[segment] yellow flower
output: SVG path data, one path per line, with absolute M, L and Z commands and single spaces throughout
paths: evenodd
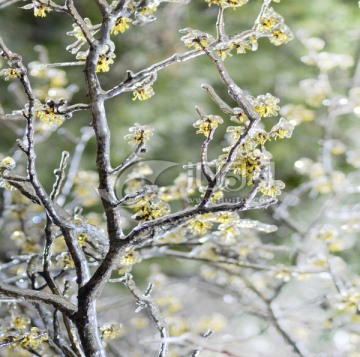
M 247 0 L 206 0 L 207 3 L 208 1 L 209 6 L 213 5 L 217 5 L 222 7 L 224 8 L 229 7 L 233 7 L 234 11 L 237 7 L 244 5 L 249 1 Z
M 35 113 L 38 118 L 45 124 L 47 125 L 56 127 L 61 125 L 62 124 L 64 120 L 63 116 L 57 113 L 56 104 L 51 100 L 47 101 L 46 104 L 42 104 L 38 99 L 35 103 Z
M 30 318 L 26 316 L 15 316 L 12 321 L 12 323 L 17 329 L 22 330 L 26 329 L 27 327 L 30 323 Z
M 281 190 L 285 188 L 285 184 L 280 180 L 270 180 L 269 182 L 263 181 L 259 186 L 259 190 L 264 196 L 268 196 L 275 197 L 281 194 Z
M 234 44 L 232 43 L 228 44 L 221 44 L 215 47 L 216 51 L 218 55 L 221 59 L 223 62 L 228 56 L 230 57 L 232 56 L 231 51 L 234 47 Z
M 213 130 L 217 128 L 219 124 L 223 124 L 223 119 L 219 116 L 213 115 L 209 115 L 204 117 L 203 117 L 195 122 L 193 125 L 196 128 L 198 128 L 196 134 L 203 134 L 206 136 L 204 137 L 209 137 L 211 130 Z
M 20 342 L 21 347 L 35 348 L 39 346 L 43 342 L 48 340 L 48 336 L 46 332 L 35 327 L 32 327 L 29 333 L 26 333 L 23 337 Z
M 48 12 L 52 11 L 51 8 L 50 8 L 46 6 L 42 3 L 38 1 L 34 0 L 32 2 L 32 3 L 22 7 L 22 9 L 33 9 L 35 18 L 36 17 L 46 17 L 46 12 Z
M 104 340 L 114 339 L 119 337 L 123 337 L 125 334 L 125 330 L 122 325 L 123 324 L 117 323 L 109 323 L 105 324 L 100 327 L 101 335 L 101 339 Z
M 131 217 L 138 220 L 146 221 L 158 218 L 164 216 L 168 213 L 170 212 L 170 206 L 166 203 L 161 201 L 157 202 L 155 202 L 152 200 L 148 200 L 146 203 L 141 206 L 140 207 L 138 211 Z
M 259 170 L 259 167 L 261 163 L 260 158 L 260 157 L 245 156 L 247 157 L 238 158 L 233 164 L 232 167 L 231 167 L 235 174 L 239 174 L 251 180 L 255 171 Z
M 155 4 L 151 4 L 151 5 L 144 7 L 141 9 L 141 13 L 142 15 L 147 17 L 150 16 L 155 13 L 157 9 L 157 5 Z
M 208 45 L 214 40 L 209 34 L 196 30 L 190 29 L 192 28 L 188 28 L 181 31 L 182 32 L 187 32 L 187 35 L 184 36 L 180 39 L 184 42 L 185 46 L 190 48 L 193 47 L 197 50 L 201 50 L 210 46 Z
M 136 89 L 133 93 L 133 101 L 136 101 L 134 100 L 139 99 L 141 101 L 146 100 L 152 97 L 155 93 L 153 89 L 151 84 L 147 85 L 144 85 L 146 86 Z
M 234 173 L 234 174 L 243 176 L 245 178 L 249 179 L 248 185 L 250 186 L 254 183 L 252 182 L 257 179 L 261 171 L 261 165 L 269 160 L 271 156 L 266 150 L 252 149 L 254 150 L 249 149 L 248 150 L 246 146 L 242 149 L 241 147 L 235 160 L 231 165 L 231 169 Z M 226 159 L 228 155 L 224 155 L 219 158 L 222 164 Z
M 259 30 L 262 32 L 268 33 L 272 30 L 276 28 L 280 24 L 282 24 L 284 20 L 282 16 L 275 12 L 273 8 L 267 8 L 264 12 L 259 21 Z
M 278 115 L 278 113 L 277 113 L 280 109 L 281 108 L 277 105 L 280 101 L 279 99 L 273 96 L 269 93 L 265 94 L 267 95 L 261 95 L 256 98 L 248 97 L 249 100 L 254 107 L 255 110 L 263 117 L 269 117 Z
M 275 139 L 279 138 L 281 139 L 285 137 L 290 138 L 294 129 L 294 126 L 284 118 L 280 118 L 279 122 L 271 129 L 269 135 Z
M 232 142 L 236 142 L 244 132 L 245 128 L 241 126 L 229 126 L 226 131 L 228 133 L 230 133 L 231 139 Z M 229 150 L 225 150 L 223 151 L 227 151 Z
M 17 78 L 21 76 L 21 70 L 17 68 L 10 68 L 6 69 L 2 69 L 0 72 L 0 76 L 4 76 L 5 81 L 7 81 L 10 79 Z
M 275 29 L 271 32 L 271 36 L 269 38 L 271 43 L 277 46 L 288 43 L 289 42 L 293 39 L 293 35 L 288 27 L 284 24 Z
M 139 253 L 133 249 L 132 249 L 128 251 L 120 258 L 120 264 L 123 266 L 131 266 L 141 261 L 142 259 Z
M 57 265 L 61 266 L 61 268 L 65 270 L 72 269 L 75 267 L 74 263 L 69 253 L 68 252 L 64 252 L 62 253 L 56 257 Z
M 300 81 L 300 87 L 302 91 L 306 97 L 306 102 L 312 106 L 316 107 L 320 107 L 325 99 L 329 96 L 331 92 L 331 88 L 328 81 L 327 76 L 321 75 L 317 78 L 311 78 Z
M 326 269 L 324 268 L 328 268 L 328 257 L 322 254 L 318 254 L 318 255 L 313 256 L 308 259 L 308 261 L 310 264 Z
M 202 235 L 206 234 L 209 228 L 210 229 L 212 226 L 212 222 L 208 220 L 206 220 L 201 217 L 199 217 L 199 218 L 191 220 L 189 223 L 188 228 L 194 233 L 198 233 Z
M 221 191 L 217 191 L 213 193 L 210 198 L 210 202 L 213 203 L 219 203 L 223 198 L 223 192 Z
M 255 51 L 259 48 L 258 47 L 257 37 L 254 35 L 248 38 L 238 41 L 233 42 L 233 46 L 236 48 L 237 54 L 241 54 L 246 53 L 247 50 Z
M 265 142 L 270 139 L 268 135 L 265 131 L 261 129 L 256 129 L 254 133 L 252 137 L 252 138 L 256 145 L 264 145 Z
M 43 5 L 36 5 L 38 6 L 34 6 L 34 16 L 37 17 L 46 17 L 46 11 L 50 12 L 48 11 L 51 11 Z
M 14 159 L 11 157 L 7 157 L 2 160 L 1 159 L 0 165 L 0 169 L 4 168 L 7 169 L 14 169 L 16 167 L 16 163 Z
M 235 11 L 235 8 L 241 6 L 245 5 L 248 1 L 249 0 L 225 0 L 225 7 L 227 6 L 231 6 Z
M 86 241 L 87 235 L 83 233 L 81 233 L 77 235 L 78 242 L 81 247 L 85 247 L 86 245 Z
M 222 212 L 217 215 L 216 221 L 220 223 L 235 224 L 238 219 L 239 218 L 237 213 L 233 212 Z
M 131 19 L 123 16 L 120 16 L 116 21 L 113 27 L 111 28 L 110 33 L 113 34 L 117 35 L 119 32 L 122 33 L 129 29 L 129 23 L 133 22 L 132 21 Z
M 141 125 L 135 122 L 134 126 L 129 129 L 130 133 L 123 137 L 128 140 L 129 140 L 129 144 L 138 146 L 144 144 L 149 141 L 150 138 L 153 134 L 153 129 L 149 126 L 145 125 Z
M 114 63 L 113 57 L 114 59 L 116 56 L 114 53 L 110 52 L 109 53 L 103 54 L 102 54 L 99 56 L 96 68 L 96 72 L 108 72 L 110 68 L 109 65 Z

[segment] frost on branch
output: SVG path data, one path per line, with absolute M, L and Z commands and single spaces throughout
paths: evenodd
M 351 56 L 324 51 L 325 41 L 299 33 L 306 54 L 301 59 L 304 65 L 315 66 L 317 75 L 300 80 L 303 96 L 292 101 L 277 85 L 278 73 L 272 73 L 270 89 L 258 78 L 259 86 L 243 86 L 242 75 L 248 70 L 242 61 L 253 52 L 266 50 L 264 43 L 277 46 L 288 44 L 294 37 L 280 12 L 288 5 L 266 0 L 261 4 L 244 0 L 208 0 L 196 6 L 187 1 L 96 1 L 89 8 L 71 0 L 63 2 L 32 0 L 22 6 L 23 16 L 36 17 L 35 21 L 56 21 L 62 17 L 70 19 L 63 31 L 66 52 L 56 57 L 43 46 L 36 46 L 37 59 L 31 60 L 14 52 L 10 41 L 0 40 L 2 66 L 0 73 L 2 84 L 12 95 L 13 103 L 1 103 L 0 122 L 14 137 L 6 152 L 0 154 L 0 233 L 6 247 L 0 255 L 1 355 L 80 356 L 98 357 L 113 356 L 115 351 L 131 356 L 218 356 L 257 355 L 276 348 L 280 355 L 308 356 L 323 350 L 324 355 L 350 353 L 360 346 L 355 336 L 359 312 L 359 280 L 349 251 L 356 246 L 356 234 L 360 231 L 359 211 L 355 196 L 359 191 L 360 155 L 355 133 L 350 141 L 336 134 L 337 125 L 345 116 L 349 122 L 360 115 L 359 81 L 338 81 L 337 73 L 345 73 L 355 64 Z M 171 89 L 172 100 L 163 100 L 158 114 L 166 123 L 165 134 L 151 119 L 152 104 L 164 95 L 163 78 L 172 72 L 162 70 L 200 57 L 207 66 L 205 72 L 192 70 L 189 83 L 206 73 L 196 87 Z M 167 48 L 168 57 L 160 58 L 156 45 L 164 40 L 168 9 L 186 6 L 212 19 L 212 28 L 194 24 L 181 30 L 181 38 L 176 45 L 179 53 Z M 298 156 L 295 135 L 302 135 L 306 125 L 312 135 L 322 135 L 312 141 L 317 147 L 306 157 L 296 156 L 292 173 L 277 168 L 277 162 L 288 158 L 282 151 Z M 185 126 L 188 142 L 198 143 L 190 162 L 158 168 L 173 151 L 182 152 L 177 136 L 179 126 Z M 195 106 L 191 125 L 182 111 L 172 123 L 176 102 L 189 89 L 188 99 L 197 91 L 209 99 Z M 149 50 L 147 67 L 141 69 L 129 46 L 141 37 L 141 31 L 149 31 L 147 43 L 137 43 L 137 51 Z M 248 28 L 243 28 L 246 7 L 258 11 Z M 125 136 L 118 123 L 134 123 Z M 239 79 L 235 78 L 231 63 L 238 63 Z M 154 25 L 157 17 L 164 22 L 160 29 Z M 345 333 L 347 348 L 338 342 Z M 54 39 L 60 48 L 63 39 Z M 151 35 L 158 28 L 160 37 Z

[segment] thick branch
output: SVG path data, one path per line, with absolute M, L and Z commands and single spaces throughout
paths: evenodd
M 59 296 L 49 293 L 36 291 L 28 289 L 19 288 L 0 281 L 0 294 L 9 297 L 18 298 L 22 300 L 45 303 L 54 307 L 66 315 L 71 316 L 75 314 L 77 310 L 76 306 Z

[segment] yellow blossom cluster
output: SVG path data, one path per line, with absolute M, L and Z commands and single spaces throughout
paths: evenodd
M 262 158 L 262 154 L 260 150 L 257 149 L 251 152 L 243 153 L 240 157 L 240 155 L 236 158 L 231 167 L 234 173 L 242 176 L 249 179 L 249 184 L 256 177 L 256 173 L 260 171 L 261 160 Z
M 260 17 L 256 25 L 254 30 L 263 36 L 268 37 L 271 43 L 277 46 L 287 43 L 293 39 L 292 33 L 286 24 L 284 24 L 284 20 L 282 16 L 275 12 L 273 8 L 267 7 Z
M 147 100 L 148 99 L 152 97 L 155 93 L 153 88 L 151 84 L 149 84 L 138 88 L 134 90 L 133 95 L 133 99 L 134 101 L 137 99 L 141 101 Z
M 277 104 L 281 101 L 280 100 L 269 93 L 265 94 L 267 95 L 261 95 L 255 98 L 248 96 L 248 98 L 249 102 L 253 105 L 254 109 L 262 116 L 260 117 L 268 117 L 277 116 L 280 109 L 279 105 Z
M 12 79 L 17 78 L 21 76 L 21 70 L 17 68 L 8 68 L 0 70 L 0 76 L 3 76 L 5 80 L 6 81 L 8 81 L 10 79 Z
M 236 158 L 231 165 L 231 169 L 234 174 L 240 175 L 248 180 L 248 185 L 251 186 L 255 180 L 257 180 L 261 172 L 261 166 L 268 165 L 271 157 L 270 153 L 265 150 L 261 150 L 253 147 L 255 146 L 250 147 L 247 145 L 254 145 L 250 140 L 250 144 L 246 142 L 238 149 Z M 222 166 L 226 160 L 229 154 L 224 154 L 219 157 L 218 161 L 218 165 Z M 225 152 L 230 150 L 230 147 L 224 149 Z
M 52 11 L 50 7 L 45 4 L 41 1 L 35 0 L 31 0 L 33 1 L 29 4 L 22 7 L 22 9 L 29 10 L 29 9 L 33 9 L 35 18 L 36 17 L 46 17 L 47 14 L 45 13 Z
M 20 330 L 24 330 L 30 325 L 30 321 L 31 322 L 29 317 L 24 315 L 15 315 L 12 320 L 12 324 L 16 329 Z
M 223 119 L 219 116 L 213 115 L 208 115 L 201 118 L 194 123 L 193 126 L 198 129 L 196 133 L 197 134 L 202 134 L 206 137 L 209 137 L 210 133 L 214 131 L 218 126 L 218 125 L 223 123 Z
M 206 0 L 210 7 L 212 5 L 217 5 L 224 8 L 228 7 L 232 7 L 235 11 L 236 8 L 244 5 L 247 4 L 248 0 Z
M 187 226 L 189 230 L 193 233 L 197 234 L 204 235 L 208 232 L 208 230 L 212 228 L 213 224 L 212 220 L 211 222 L 212 215 L 206 214 L 202 215 L 199 215 L 189 221 Z
M 245 38 L 240 40 L 236 40 L 232 42 L 233 48 L 235 48 L 238 55 L 239 54 L 243 54 L 247 52 L 245 51 L 256 51 L 258 48 L 258 44 L 257 37 L 254 35 L 250 36 L 248 36 Z
M 146 221 L 155 219 L 164 216 L 170 212 L 170 206 L 166 203 L 162 201 L 157 198 L 147 197 L 145 199 L 142 197 L 140 205 L 138 202 L 136 208 L 136 213 L 131 217 L 137 220 Z
M 262 181 L 259 186 L 259 190 L 264 196 L 268 196 L 275 197 L 280 195 L 281 194 L 281 190 L 285 188 L 285 183 L 280 180 L 272 180 L 272 179 L 268 181 Z
M 180 31 L 188 34 L 184 36 L 180 39 L 184 42 L 185 46 L 189 48 L 194 47 L 194 49 L 198 50 L 202 50 L 203 48 L 207 48 L 214 40 L 214 38 L 208 34 L 200 31 L 189 28 L 184 29 Z
M 115 47 L 113 43 L 114 42 L 110 42 L 111 46 L 105 46 L 101 53 L 99 54 L 96 65 L 95 70 L 96 73 L 103 72 L 108 72 L 110 69 L 110 65 L 114 63 L 114 59 L 116 56 L 114 52 Z M 76 59 L 81 60 L 86 60 L 89 52 L 88 50 L 86 51 L 79 51 L 76 56 Z
M 26 349 L 32 349 L 37 348 L 44 342 L 48 340 L 48 334 L 43 330 L 36 327 L 31 327 L 30 331 L 24 332 L 19 333 L 19 331 L 13 332 L 13 329 L 3 331 L 0 338 L 0 343 L 9 347 L 12 348 L 19 346 Z M 23 328 L 19 329 L 22 330 Z
M 153 134 L 153 129 L 149 126 L 145 125 L 141 125 L 135 122 L 134 126 L 129 129 L 130 133 L 123 137 L 127 140 L 129 140 L 129 144 L 132 145 L 138 146 L 143 145 L 147 142 L 148 142 L 150 138 Z
M 343 172 L 339 171 L 333 171 L 330 175 L 326 175 L 323 164 L 319 162 L 315 162 L 310 159 L 306 158 L 302 158 L 295 162 L 295 168 L 300 174 L 309 176 L 311 184 L 315 192 L 322 194 L 326 194 L 337 190 L 341 188 L 344 184 L 345 176 Z
M 16 167 L 16 163 L 14 159 L 11 157 L 6 157 L 0 161 L 0 169 L 6 169 L 11 170 L 15 168 Z
M 129 250 L 120 258 L 120 262 L 121 266 L 126 267 L 131 266 L 137 263 L 138 263 L 142 260 L 141 255 L 133 248 Z
M 113 52 L 109 52 L 104 54 L 99 55 L 99 56 L 96 67 L 96 72 L 107 72 L 110 70 L 110 66 L 109 65 L 114 63 L 114 59 L 116 56 Z
M 57 265 L 58 265 L 64 270 L 72 269 L 75 267 L 74 262 L 68 252 L 63 252 L 56 257 Z
M 26 347 L 33 348 L 37 347 L 44 342 L 48 340 L 48 336 L 46 332 L 36 327 L 32 327 L 29 333 L 25 334 L 20 342 L 21 346 Z
M 265 6 L 251 31 L 241 34 L 241 36 L 234 36 L 221 41 L 216 41 L 212 36 L 207 33 L 189 28 L 183 29 L 181 32 L 188 34 L 181 38 L 186 47 L 192 47 L 197 50 L 201 50 L 208 47 L 211 50 L 215 50 L 222 61 L 231 56 L 231 50 L 236 49 L 237 54 L 245 53 L 247 50 L 256 51 L 258 47 L 258 39 L 264 37 L 269 38 L 270 42 L 277 46 L 287 43 L 293 39 L 293 35 L 291 31 L 285 23 L 283 17 L 274 11 L 273 7 Z M 223 8 L 230 7 L 234 9 L 239 6 L 246 4 L 249 0 L 206 0 L 210 6 L 214 4 Z
M 77 235 L 78 242 L 81 247 L 85 247 L 87 245 L 86 238 L 87 240 L 87 235 L 85 233 L 81 233 Z
M 294 126 L 284 118 L 280 118 L 279 122 L 270 130 L 269 135 L 271 137 L 275 139 L 279 138 L 281 139 L 287 137 L 285 138 L 290 138 L 294 129 Z
M 57 108 L 57 106 L 55 102 L 51 100 L 49 100 L 44 104 L 42 104 L 39 100 L 35 100 L 35 114 L 40 120 L 43 124 L 45 129 L 46 128 L 56 128 L 62 124 L 64 120 L 64 116 L 58 113 Z
M 119 32 L 122 33 L 129 29 L 129 25 L 132 21 L 130 18 L 122 16 L 120 16 L 116 21 L 113 27 L 111 28 L 110 33 L 113 34 L 117 35 Z
M 215 48 L 216 51 L 221 60 L 224 61 L 227 57 L 231 57 L 232 56 L 231 52 L 234 47 L 234 43 L 230 43 L 221 43 L 216 45 Z
M 122 337 L 125 335 L 125 329 L 122 324 L 118 323 L 106 323 L 100 327 L 101 337 L 102 341 L 110 340 Z

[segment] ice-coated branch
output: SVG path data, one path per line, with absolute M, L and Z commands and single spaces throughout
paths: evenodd
M 30 289 L 20 288 L 16 287 L 0 281 L 0 294 L 3 296 L 17 298 L 21 300 L 31 301 L 35 302 L 42 303 L 53 306 L 66 315 L 70 317 L 75 314 L 77 310 L 76 306 L 69 302 L 65 299 L 59 296 L 50 293 L 35 291 Z
M 50 194 L 50 199 L 54 201 L 60 192 L 61 186 L 65 178 L 65 171 L 67 166 L 67 162 L 69 158 L 69 153 L 65 151 L 62 154 L 62 156 L 59 168 L 54 171 L 56 178 L 52 191 Z
M 152 289 L 152 285 L 150 285 L 146 292 L 142 293 L 135 283 L 131 274 L 127 274 L 124 283 L 126 287 L 130 290 L 132 294 L 137 300 L 137 304 L 139 305 L 139 309 L 146 308 L 148 311 L 151 318 L 155 324 L 159 332 L 162 341 L 158 357 L 165 357 L 167 352 L 167 347 L 168 343 L 167 340 L 168 336 L 168 332 L 166 324 L 163 318 L 159 309 L 155 304 L 153 300 L 150 295 Z
M 109 99 L 118 95 L 124 92 L 131 90 L 137 83 L 141 83 L 147 78 L 153 75 L 159 71 L 173 64 L 180 63 L 190 60 L 204 53 L 200 50 L 191 50 L 181 54 L 174 54 L 166 59 L 162 61 L 152 65 L 149 67 L 132 75 L 116 86 L 105 93 L 105 98 Z

